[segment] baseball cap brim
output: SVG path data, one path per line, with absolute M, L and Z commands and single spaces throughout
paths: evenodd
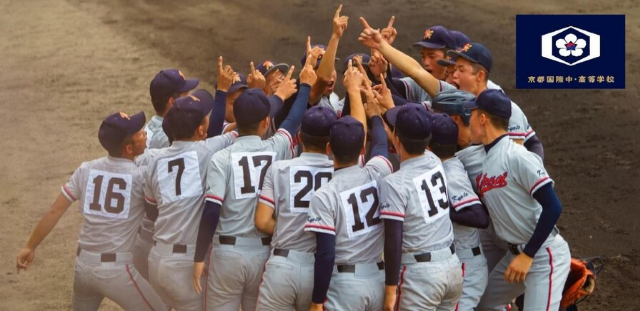
M 445 47 L 445 45 L 440 45 L 422 41 L 421 41 L 413 43 L 413 46 L 420 46 L 425 48 L 436 49 L 441 49 Z
M 146 117 L 143 111 L 139 112 L 139 113 L 129 116 L 129 118 L 131 122 L 128 133 L 130 135 L 134 134 L 138 132 L 144 127 L 146 122 Z
M 190 91 L 196 88 L 199 84 L 199 79 L 186 79 L 185 82 L 184 86 L 181 88 L 177 91 L 182 93 Z
M 191 96 L 193 96 L 199 99 L 202 104 L 203 110 L 202 112 L 206 115 L 208 115 L 211 111 L 213 107 L 214 100 L 213 95 L 209 92 L 203 89 L 199 89 L 192 93 Z
M 479 108 L 476 101 L 465 101 L 467 102 L 463 102 L 462 104 L 464 108 L 472 110 L 474 109 L 478 109 Z
M 474 63 L 480 63 L 478 60 L 471 57 L 459 51 L 455 50 L 451 50 L 447 52 L 447 55 L 449 55 L 453 57 L 457 57 L 459 56 L 464 58 Z
M 437 61 L 437 63 L 439 66 L 446 67 L 450 66 L 455 65 L 455 62 L 452 60 L 441 59 Z
M 388 110 L 385 114 L 384 116 L 390 125 L 395 127 L 397 118 L 397 116 L 399 112 L 403 106 L 397 106 L 393 108 Z
M 278 64 L 277 64 L 267 70 L 264 75 L 265 77 L 271 73 L 276 72 L 274 71 L 278 70 L 284 74 L 288 74 L 287 73 L 290 67 L 288 64 L 284 63 L 280 63 Z
M 227 94 L 231 94 L 241 89 L 248 89 L 249 87 L 247 85 L 238 83 L 238 84 L 231 85 L 231 86 L 228 91 Z

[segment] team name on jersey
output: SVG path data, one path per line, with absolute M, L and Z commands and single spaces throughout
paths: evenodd
M 508 175 L 508 172 L 504 172 L 503 174 L 496 176 L 492 176 L 488 177 L 486 173 L 477 176 L 476 181 L 477 188 L 481 198 L 484 194 L 485 193 L 493 189 L 499 188 L 507 186 L 507 182 L 506 179 Z

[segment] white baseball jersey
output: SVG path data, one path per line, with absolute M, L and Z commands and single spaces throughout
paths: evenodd
M 344 99 L 340 99 L 336 93 L 332 92 L 329 96 L 325 96 L 323 95 L 320 99 L 317 105 L 321 107 L 326 107 L 332 109 L 337 115 L 339 117 L 341 116 L 344 105 L 345 100 Z
M 312 252 L 315 248 L 315 239 L 313 235 L 304 231 L 304 225 L 307 219 L 311 199 L 317 189 L 326 184 L 331 180 L 333 172 L 333 163 L 327 155 L 303 152 L 299 158 L 274 162 L 267 171 L 259 201 L 275 209 L 276 224 L 271 244 L 273 248 L 287 249 L 302 252 Z
M 450 207 L 457 211 L 463 210 L 464 208 L 481 203 L 480 200 L 473 190 L 472 185 L 462 163 L 457 158 L 453 157 L 444 161 L 443 166 L 447 183 L 447 190 L 450 203 Z M 454 235 L 454 243 L 457 249 L 470 249 L 479 246 L 479 230 L 476 228 L 465 226 L 452 222 Z
M 501 138 L 488 152 L 482 168 L 482 174 L 476 178 L 476 184 L 480 195 L 489 211 L 497 236 L 506 241 L 513 244 L 523 244 L 528 242 L 532 235 L 542 210 L 541 205 L 531 196 L 535 191 L 547 184 L 553 182 L 546 171 L 539 156 L 526 150 L 523 146 L 517 144 L 508 139 Z
M 95 253 L 107 253 L 128 252 L 132 250 L 138 228 L 145 210 L 142 188 L 144 175 L 142 168 L 137 168 L 133 161 L 109 156 L 83 163 L 74 173 L 69 180 L 62 188 L 62 193 L 72 202 L 78 199 L 80 212 L 85 219 L 78 240 L 78 244 L 81 249 Z
M 163 149 L 155 156 L 148 163 L 144 189 L 145 197 L 148 203 L 157 205 L 158 211 L 158 218 L 156 219 L 154 240 L 167 244 L 195 245 L 200 219 L 204 205 L 207 168 L 213 154 L 231 144 L 236 136 L 235 131 L 221 136 L 218 136 L 201 141 L 174 141 L 170 147 Z
M 431 108 L 432 98 L 416 81 L 409 77 L 399 79 L 401 80 L 405 86 L 406 91 L 405 98 L 411 102 L 421 103 L 425 104 L 429 111 Z M 444 81 L 439 81 L 439 88 L 438 93 L 447 90 L 457 89 L 456 87 Z
M 379 186 L 383 178 L 392 173 L 392 166 L 385 157 L 378 156 L 373 158 L 362 168 L 357 165 L 336 170 L 331 181 L 316 191 L 311 201 L 307 220 L 304 231 L 309 231 L 336 235 L 335 258 L 335 264 L 346 264 L 375 263 L 380 261 L 384 244 L 384 227 L 380 218 L 379 201 Z
M 240 237 L 267 237 L 255 227 L 255 210 L 266 171 L 273 162 L 278 160 L 289 159 L 293 156 L 293 142 L 289 133 L 284 129 L 279 129 L 271 138 L 263 140 L 257 135 L 238 137 L 234 144 L 215 154 L 210 161 L 207 179 L 207 200 L 221 205 L 220 220 L 215 234 Z
M 156 115 L 154 115 L 151 119 L 146 125 L 145 129 L 147 133 L 147 147 L 154 149 L 164 148 L 169 146 L 169 140 L 163 130 L 162 125 L 164 118 Z
M 475 181 L 477 176 L 481 173 L 482 169 L 482 165 L 486 157 L 486 153 L 483 144 L 479 144 L 477 145 L 468 145 L 465 149 L 458 151 L 455 155 L 460 161 L 463 165 L 467 173 L 472 186 L 475 193 L 478 193 Z
M 512 101 L 511 104 L 512 111 L 511 116 L 509 120 L 508 131 L 510 139 L 522 139 L 526 141 L 530 138 L 536 134 L 530 125 L 526 116 L 519 106 Z
M 487 85 L 487 89 L 497 89 L 505 93 L 501 86 L 495 83 L 491 80 L 488 80 Z
M 448 209 L 450 205 L 447 193 L 447 181 L 441 161 L 432 152 L 427 151 L 425 155 L 403 161 L 399 171 L 384 179 L 381 189 L 381 218 L 403 221 L 403 242 L 402 253 L 427 252 L 448 248 L 453 243 L 454 235 Z

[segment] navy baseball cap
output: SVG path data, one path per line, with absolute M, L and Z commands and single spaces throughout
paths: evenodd
M 153 101 L 167 101 L 171 95 L 175 93 L 183 93 L 195 89 L 199 83 L 199 79 L 186 79 L 183 73 L 176 69 L 166 69 L 160 71 L 153 79 L 150 84 L 150 94 Z
M 270 101 L 261 89 L 252 88 L 243 92 L 234 102 L 234 115 L 238 124 L 255 124 L 266 118 L 270 112 Z
M 472 42 L 468 36 L 461 32 L 456 30 L 451 30 L 450 33 L 456 43 L 456 49 L 461 49 L 465 45 Z
M 334 110 L 330 108 L 316 105 L 306 111 L 303 117 L 301 125 L 301 132 L 308 135 L 317 136 L 330 136 L 330 134 L 333 123 L 337 121 L 337 116 Z
M 385 115 L 388 122 L 393 126 L 395 131 L 401 136 L 412 139 L 426 139 L 430 137 L 431 133 L 431 123 L 429 119 L 428 113 L 424 105 L 409 103 L 404 105 L 395 107 L 387 111 Z
M 352 154 L 359 153 L 364 144 L 365 136 L 364 127 L 362 123 L 350 116 L 344 116 L 333 123 L 330 132 L 330 143 L 333 153 L 344 154 Z
M 427 29 L 424 34 L 422 40 L 413 44 L 415 46 L 420 46 L 425 48 L 436 49 L 440 49 L 445 48 L 455 49 L 456 47 L 455 41 L 448 30 L 448 29 L 442 26 L 434 26 Z
M 450 33 L 456 44 L 456 48 L 454 49 L 461 49 L 467 44 L 471 42 L 468 36 L 467 36 L 463 33 L 459 31 L 453 30 L 451 30 Z M 445 59 L 441 59 L 437 61 L 437 64 L 444 67 L 455 65 L 455 61 L 456 57 L 451 55 L 447 55 L 446 54 Z
M 230 87 L 227 93 L 227 94 L 231 94 L 239 90 L 248 88 L 248 86 L 246 83 L 246 78 L 244 75 L 240 74 L 238 74 L 237 78 Z
M 176 99 L 175 103 L 169 110 L 163 121 L 163 130 L 168 137 L 172 137 L 171 133 L 186 130 L 191 133 L 202 123 L 203 118 L 207 116 L 212 111 L 214 99 L 212 95 L 208 91 L 200 89 L 194 92 L 190 95 Z
M 266 59 L 263 63 L 255 67 L 255 69 L 261 72 L 265 77 L 270 74 L 278 70 L 282 72 L 284 74 L 286 74 L 289 69 L 289 65 L 285 63 L 279 63 L 275 64 L 271 61 Z
M 511 101 L 501 90 L 495 89 L 487 89 L 478 95 L 475 101 L 468 101 L 463 103 L 464 107 L 471 110 L 480 108 L 491 114 L 508 120 L 511 116 Z
M 314 44 L 316 45 L 311 45 L 311 48 L 319 47 L 324 51 L 326 51 L 327 47 L 324 45 L 318 44 Z M 303 67 L 306 62 L 307 55 L 306 50 L 301 59 L 301 64 Z M 320 63 L 323 58 L 322 54 L 318 59 L 315 65 L 314 64 L 314 69 L 316 69 L 319 67 Z M 335 59 L 335 61 L 339 61 L 340 60 L 337 56 Z
M 471 62 L 480 64 L 485 67 L 490 73 L 492 65 L 492 55 L 488 49 L 484 45 L 477 43 L 467 43 L 461 48 L 457 50 L 451 50 L 447 52 L 447 55 L 451 55 L 453 57 L 462 57 L 466 59 Z
M 108 151 L 113 150 L 121 145 L 125 138 L 138 132 L 144 127 L 146 120 L 144 112 L 140 112 L 134 115 L 129 116 L 122 112 L 117 112 L 106 117 L 101 124 L 99 129 L 98 136 L 101 145 Z
M 347 56 L 343 62 L 343 72 L 347 72 L 348 66 L 349 61 L 353 60 L 356 56 L 361 56 L 362 58 L 362 62 L 363 66 L 367 66 L 370 60 L 370 55 L 363 53 L 355 53 L 348 56 Z M 355 59 L 353 64 L 355 68 L 355 63 Z
M 432 137 L 431 142 L 433 142 L 444 145 L 457 145 L 458 139 L 458 127 L 454 120 L 447 114 L 441 113 L 434 113 L 430 115 L 430 119 L 432 127 Z

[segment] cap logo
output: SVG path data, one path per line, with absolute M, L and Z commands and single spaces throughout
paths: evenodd
M 234 83 L 241 82 L 241 79 L 239 75 L 235 75 L 234 78 L 233 84 Z
M 446 60 L 450 60 L 453 58 L 451 56 L 447 55 L 446 58 Z
M 123 112 L 119 112 L 119 113 L 121 117 L 121 118 L 125 119 L 130 120 L 130 118 L 127 114 Z
M 270 61 L 265 61 L 262 65 L 268 70 L 274 66 L 274 64 Z
M 184 75 L 181 71 L 178 71 L 179 75 L 184 79 L 186 80 L 185 76 Z
M 426 29 L 423 39 L 431 39 L 432 35 L 434 31 L 430 29 L 428 29 L 427 31 Z
M 468 43 L 466 44 L 462 47 L 461 51 L 466 52 L 472 47 L 472 45 Z

